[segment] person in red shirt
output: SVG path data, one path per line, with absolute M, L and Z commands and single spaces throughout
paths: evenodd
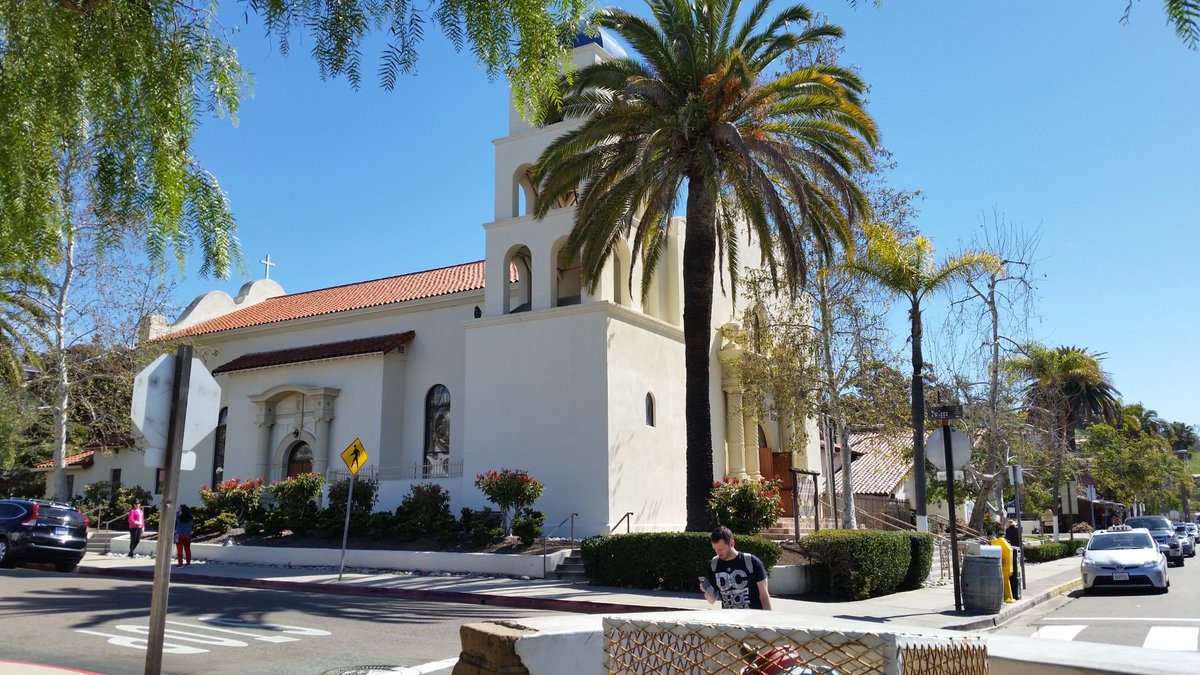
M 135 499 L 129 512 L 128 517 L 128 527 L 130 538 L 130 545 L 128 557 L 133 557 L 144 529 L 145 523 L 144 513 L 141 506 L 140 501 Z

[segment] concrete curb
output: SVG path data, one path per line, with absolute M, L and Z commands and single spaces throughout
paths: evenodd
M 1018 604 L 1002 609 L 998 614 L 955 625 L 946 627 L 947 630 L 970 631 L 1001 626 L 1028 610 L 1052 599 L 1082 586 L 1082 579 L 1077 578 L 1070 581 L 1060 584 L 1027 599 L 1022 599 Z
M 534 609 L 586 614 L 599 614 L 680 611 L 680 608 L 578 600 L 569 600 L 441 590 L 389 588 L 374 586 L 351 586 L 257 579 L 243 579 L 184 572 L 172 574 L 172 580 L 178 583 L 190 583 L 216 586 L 298 591 L 349 596 L 382 597 L 423 601 L 499 606 L 526 609 Z M 79 565 L 77 573 L 128 579 L 153 580 L 153 571 L 95 567 Z

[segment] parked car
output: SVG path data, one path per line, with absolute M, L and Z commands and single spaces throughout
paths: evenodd
M 51 563 L 60 571 L 73 571 L 85 554 L 87 538 L 87 522 L 83 514 L 68 504 L 43 500 L 10 498 L 0 500 L 0 568 L 19 563 L 36 562 Z
M 1167 559 L 1164 554 L 1165 545 L 1157 543 L 1148 529 L 1125 526 L 1116 526 L 1101 532 L 1094 533 L 1083 550 L 1080 570 L 1085 594 L 1101 588 L 1146 587 L 1157 589 L 1164 593 L 1168 592 L 1169 584 Z
M 1193 543 L 1200 539 L 1200 527 L 1196 523 L 1188 522 L 1183 523 L 1183 524 L 1191 535 L 1193 539 Z
M 1193 557 L 1196 555 L 1195 550 L 1195 537 L 1183 523 L 1177 523 L 1175 526 L 1176 537 L 1180 540 L 1181 546 L 1186 557 Z
M 1153 516 L 1139 516 L 1126 519 L 1124 525 L 1135 529 L 1140 528 L 1146 528 L 1158 544 L 1164 544 L 1168 546 L 1167 557 L 1169 561 L 1181 567 L 1184 563 L 1185 555 L 1171 522 L 1166 516 L 1155 515 Z

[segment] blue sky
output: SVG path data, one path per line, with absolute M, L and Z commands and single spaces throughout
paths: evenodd
M 1104 366 L 1127 402 L 1142 402 L 1167 419 L 1200 424 L 1199 362 L 1200 290 L 1194 259 L 1200 249 L 1200 165 L 1195 161 L 1200 135 L 1193 116 L 1200 107 L 1200 53 L 1187 50 L 1165 24 L 1160 3 L 1135 3 L 1130 24 L 1119 23 L 1125 0 L 1098 2 L 885 2 L 883 8 L 832 0 L 812 6 L 846 29 L 844 63 L 856 65 L 871 88 L 870 109 L 897 164 L 891 184 L 924 192 L 917 224 L 941 252 L 955 249 L 994 214 L 1041 235 L 1034 337 L 1049 345 L 1079 345 L 1105 354 Z M 382 92 L 369 74 L 357 93 L 343 80 L 321 82 L 306 43 L 294 37 L 292 55 L 281 57 L 254 18 L 245 25 L 240 12 L 227 16 L 243 64 L 255 77 L 235 128 L 226 120 L 205 120 L 197 138 L 196 155 L 228 191 L 238 223 L 249 275 L 223 280 L 185 278 L 176 297 L 182 306 L 198 293 L 217 288 L 233 294 L 244 280 L 263 276 L 258 260 L 268 253 L 278 265 L 270 273 L 289 293 L 481 259 L 485 248 L 482 224 L 492 219 L 492 141 L 507 134 L 507 89 L 504 82 L 490 82 L 468 53 L 458 54 L 433 30 L 427 34 L 417 77 L 400 80 L 395 92 Z M 364 72 L 375 72 L 377 52 L 366 50 Z M 641 3 L 623 2 L 632 11 L 641 11 Z

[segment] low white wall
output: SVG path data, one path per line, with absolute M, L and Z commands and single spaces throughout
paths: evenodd
M 1140 647 L 1104 645 L 1101 659 L 1096 645 L 1082 642 L 1055 641 L 1004 635 L 978 634 L 987 643 L 989 670 L 994 675 L 1024 675 L 1031 673 L 1054 675 L 1114 674 L 1159 675 L 1200 671 L 1200 653 L 1148 650 Z M 538 631 L 517 640 L 514 649 L 531 675 L 603 672 L 603 650 L 602 615 L 573 615 L 516 619 L 518 626 Z M 628 616 L 643 619 L 741 625 L 905 633 L 923 635 L 953 637 L 963 633 L 897 625 L 884 627 L 878 623 L 750 610 L 707 610 L 682 612 L 642 613 Z
M 503 554 L 347 549 L 345 564 L 350 567 L 396 570 L 416 570 L 458 573 L 473 573 L 542 578 L 553 571 L 571 552 L 567 550 L 548 553 L 543 564 L 543 556 L 530 554 Z M 192 559 L 216 562 L 281 566 L 338 566 L 341 560 L 341 549 L 238 546 L 227 546 L 193 543 L 192 548 Z M 122 535 L 112 540 L 110 547 L 112 553 L 127 554 L 129 549 L 129 535 Z M 143 539 L 136 550 L 137 554 L 152 555 L 155 551 L 156 541 Z
M 769 591 L 772 597 L 787 595 L 799 595 L 808 593 L 811 587 L 811 576 L 807 566 L 795 565 L 780 565 L 772 568 L 769 572 Z

